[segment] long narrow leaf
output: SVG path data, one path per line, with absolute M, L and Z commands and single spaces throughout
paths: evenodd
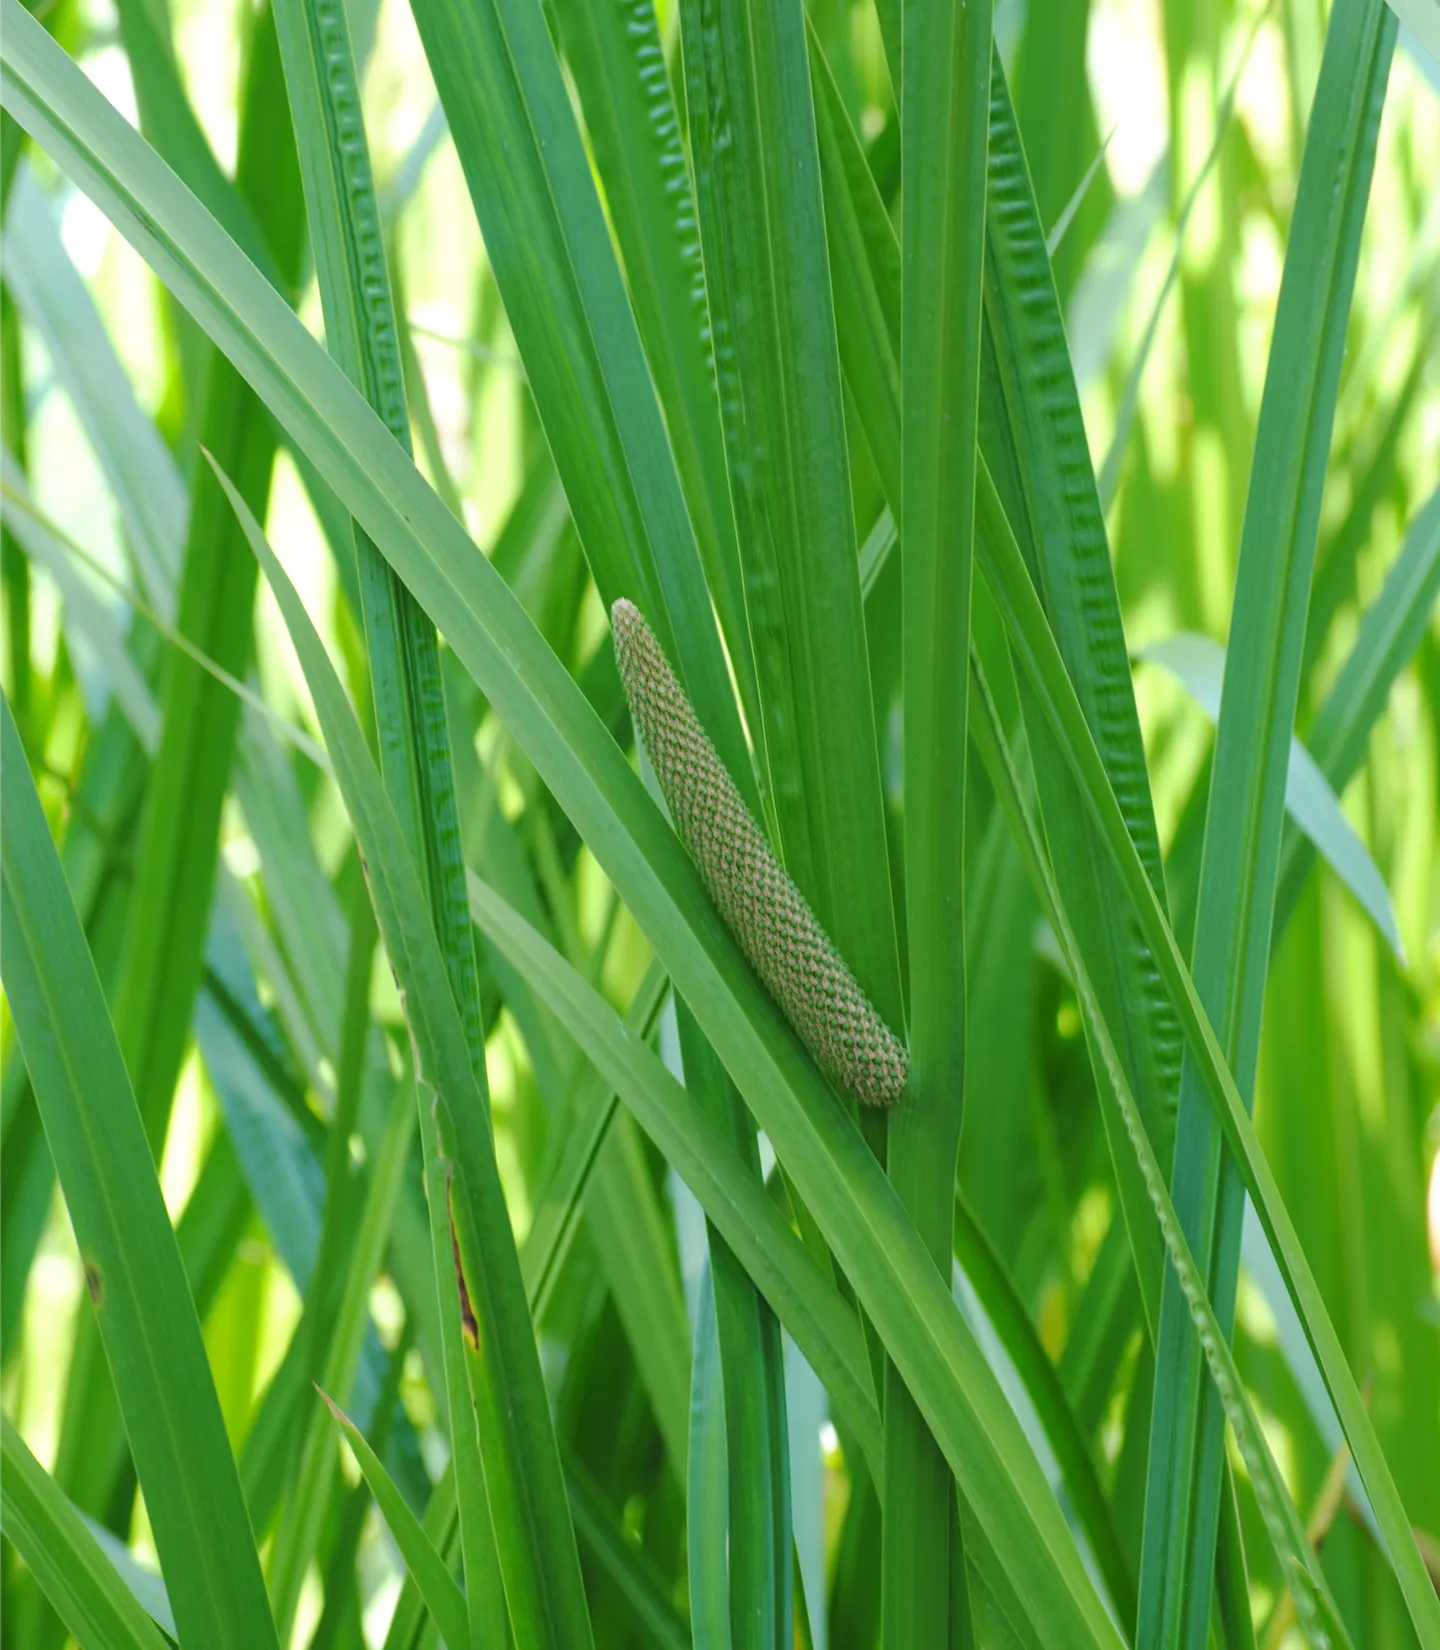
M 1288 1493 L 1208 1299 L 1167 1192 L 1162 1171 L 1119 1059 L 1034 825 L 1028 821 L 1018 779 L 1008 765 L 1002 730 L 981 676 L 981 707 L 987 725 L 981 738 L 991 757 L 988 764 L 1011 811 L 1021 817 L 1027 864 L 1038 879 L 1072 973 L 1093 1041 L 1109 1071 L 1125 1119 L 1128 1137 L 1141 1168 L 1171 1262 L 1171 1274 L 1180 1279 L 1216 1392 L 1234 1431 L 1237 1444 L 1250 1473 L 1267 1530 L 1284 1567 L 1308 1635 L 1314 1641 L 1348 1645 L 1348 1637 L 1315 1554 Z
M 1039 1631 L 1052 1643 L 1113 1642 L 1114 1635 L 1078 1562 L 1048 1488 L 947 1293 L 871 1158 L 709 910 L 696 875 L 568 674 L 549 653 L 511 595 L 349 386 L 213 223 L 17 5 L 7 0 L 2 42 L 4 103 L 37 132 L 253 375 L 276 411 L 447 635 L 498 713 L 513 730 L 648 934 L 790 1170 L 936 1432 L 1005 1570 L 1025 1579 L 1022 1595 Z
M 1156 871 L 1158 848 L 1113 581 L 1052 281 L 1008 98 L 998 77 L 992 86 L 990 182 L 997 192 L 987 253 L 987 310 L 980 398 L 982 448 L 1008 479 L 1006 505 L 1026 527 L 1031 571 L 1070 638 L 1070 657 L 1089 682 L 1087 716 L 1106 741 L 1107 765 L 1125 793 L 1132 831 L 1153 846 L 1146 862 Z M 1027 719 L 1048 830 L 1064 844 L 1054 860 L 1071 904 L 1084 912 L 1078 931 L 1090 950 L 1102 1000 L 1129 1024 L 1122 1042 L 1147 1118 L 1168 1137 L 1167 1074 L 1178 1066 L 1172 1018 L 1156 995 L 1154 973 L 1081 816 L 1083 810 L 1036 708 L 1027 704 Z M 853 133 L 832 97 L 822 131 L 832 241 L 838 243 L 837 265 L 851 272 L 837 281 L 841 347 L 847 375 L 877 456 L 900 448 L 890 397 L 861 389 L 890 381 L 898 361 L 898 253 L 895 236 Z M 1108 1098 L 1101 1073 L 1102 1108 L 1121 1198 L 1151 1321 L 1157 1318 L 1161 1257 L 1144 1190 L 1124 1142 L 1122 1122 Z M 894 535 L 878 532 L 862 552 L 862 581 L 869 589 Z M 899 476 L 887 476 L 881 471 L 893 509 L 899 507 Z
M 473 1640 L 469 1633 L 466 1601 L 440 1555 L 359 1428 L 328 1396 L 324 1397 L 330 1411 L 354 1452 L 364 1477 L 430 1613 L 448 1646 L 483 1645 L 486 1639 Z M 498 1624 L 493 1624 L 495 1629 L 488 1639 L 492 1644 L 502 1642 Z
M 681 6 L 682 45 L 707 295 L 750 624 L 755 644 L 779 856 L 888 1024 L 899 1029 L 903 1013 L 855 552 L 856 544 L 803 12 L 798 0 L 711 6 L 690 0 Z
M 881 1458 L 877 1404 L 855 1316 L 799 1242 L 755 1178 L 747 1172 L 733 1143 L 725 1141 L 719 1125 L 600 997 L 519 916 L 477 878 L 471 878 L 471 904 L 477 923 L 550 1000 L 561 1007 L 585 1050 L 687 1184 L 822 1379 L 868 1459 L 877 1465 Z
M 473 1310 L 473 1327 L 467 1330 L 467 1357 L 479 1420 L 486 1486 L 513 1629 L 525 1644 L 577 1647 L 590 1643 L 590 1624 L 538 1354 L 490 1132 L 487 1097 L 478 1084 L 418 876 L 352 711 L 302 604 L 240 496 L 222 473 L 221 481 L 281 607 L 312 693 L 366 866 L 380 930 L 402 988 L 426 1086 L 440 1102 L 440 1143 L 453 1173 L 449 1212 L 462 1280 L 462 1311 Z
M 1400 962 L 1404 965 L 1404 949 L 1391 896 L 1368 850 L 1342 812 L 1338 798 L 1306 746 L 1293 736 L 1288 750 L 1285 795 L 1286 812 L 1364 908 Z M 1177 632 L 1143 648 L 1138 656 L 1157 664 L 1177 679 L 1213 726 L 1218 719 L 1226 651 L 1208 637 L 1192 632 Z
M 659 22 L 651 0 L 596 6 L 577 0 L 566 0 L 557 11 L 632 298 L 637 323 L 665 415 L 694 530 L 752 737 L 763 737 L 752 644 L 746 615 L 736 531 L 726 472 L 714 371 L 706 349 L 705 293 L 696 219 L 679 115 L 667 73 Z
M 910 997 L 910 1080 L 889 1128 L 888 1173 L 943 1278 L 952 1270 L 955 1178 L 966 1068 L 966 975 L 964 893 L 968 671 L 977 443 L 992 6 L 983 0 L 958 8 L 946 0 L 908 0 L 904 7 L 902 163 L 904 213 L 901 384 L 904 826 Z M 898 1650 L 969 1642 L 973 1638 L 958 1513 L 948 1465 L 893 1364 L 886 1374 L 882 1547 L 882 1619 L 885 1642 Z
M 690 1423 L 690 1451 L 687 1476 L 687 1574 L 694 1650 L 731 1650 L 727 1551 L 728 1511 L 724 1417 L 718 1338 L 709 1269 L 702 1274 L 693 1366 Z
M 181 1636 L 199 1644 L 260 1646 L 277 1641 L 235 1468 L 180 1257 L 98 979 L 72 904 L 7 701 L 0 732 L 5 804 L 0 814 L 3 921 L 0 925 L 0 967 L 80 1250 Z
M 483 0 L 474 6 L 449 0 L 414 0 L 413 11 L 467 179 L 490 261 L 583 546 L 606 607 L 622 595 L 635 599 L 657 628 L 731 770 L 745 787 L 751 769 L 671 445 L 540 0 Z
M 410 439 L 396 321 L 345 10 L 324 0 L 281 0 L 274 9 L 295 125 L 329 349 L 408 454 Z M 477 1080 L 484 1081 L 484 1046 L 474 942 L 468 919 L 458 808 L 435 629 L 361 529 L 355 528 L 354 553 L 382 776 L 414 861 L 424 868 L 432 917 Z M 433 1121 L 420 1096 L 433 1262 L 439 1301 L 446 1398 L 460 1490 L 461 1526 L 472 1624 L 499 1608 L 493 1548 L 459 1334 L 459 1299 L 453 1277 Z M 277 1552 L 292 1558 L 281 1598 L 292 1608 L 309 1554 L 308 1540 L 278 1546 Z M 322 1416 L 315 1416 L 308 1438 L 318 1451 Z M 335 1380 L 327 1365 L 326 1385 L 334 1393 Z
M 104 1644 L 118 1650 L 163 1650 L 165 1641 L 64 1494 L 35 1459 L 7 1416 L 0 1415 L 0 1529 L 35 1575 L 70 1632 L 83 1644 Z
M 1219 1044 L 1104 774 L 1102 764 L 996 494 L 983 467 L 977 499 L 977 552 L 989 586 L 1004 614 L 1016 655 L 1037 693 L 1124 886 L 1180 1018 L 1188 1052 L 1203 1080 L 1203 1088 L 1283 1274 L 1385 1536 L 1387 1551 L 1424 1644 L 1440 1644 L 1440 1612 L 1395 1485 L 1331 1320 Z
M 1331 15 L 1289 239 L 1246 508 L 1207 816 L 1192 972 L 1242 1096 L 1253 1102 L 1288 767 L 1328 448 L 1377 137 L 1395 38 L 1395 22 L 1381 0 L 1339 0 Z M 1178 1284 L 1168 1279 L 1161 1314 L 1141 1579 L 1140 1635 L 1199 1650 L 1206 1639 L 1223 1455 L 1223 1416 L 1203 1376 L 1203 1361 Z M 1182 1085 L 1173 1184 L 1175 1203 L 1212 1292 L 1218 1318 L 1227 1334 L 1233 1321 L 1243 1196 L 1240 1175 L 1222 1159 L 1220 1136 L 1192 1062 Z
M 1109 548 L 1056 294 L 1003 69 L 994 75 L 991 117 L 991 197 L 986 258 L 987 357 L 982 393 L 982 436 L 986 456 L 1131 834 L 1162 905 L 1165 897 L 1159 843 Z M 1092 867 L 1096 854 L 1063 776 L 1063 758 L 1050 749 L 1033 713 L 1027 715 L 1045 823 L 1073 905 L 1085 918 L 1077 936 L 1090 950 L 1091 972 L 1111 1020 L 1124 1027 L 1122 1047 L 1133 1090 L 1164 1161 L 1171 1137 L 1179 1067 L 1178 1026 L 1132 919 L 1114 910 L 1114 887 L 1107 870 Z
M 789 1642 L 794 1636 L 791 1551 L 792 1546 L 787 1418 L 780 1322 L 722 1232 L 706 1222 L 720 1354 L 728 1468 L 728 1556 L 734 1641 L 742 1645 Z M 683 1002 L 675 1004 L 687 1091 L 696 1097 L 730 1145 L 742 1173 L 759 1189 L 763 1187 L 758 1144 L 752 1120 L 729 1076 Z

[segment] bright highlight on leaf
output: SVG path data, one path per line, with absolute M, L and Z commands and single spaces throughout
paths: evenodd
M 908 1052 L 886 1025 L 766 841 L 700 722 L 653 632 L 635 605 L 621 598 L 611 607 L 617 662 L 631 711 L 680 836 L 719 912 L 753 968 L 830 1081 L 843 1092 L 870 1106 L 892 1106 L 903 1095 L 908 1073 Z

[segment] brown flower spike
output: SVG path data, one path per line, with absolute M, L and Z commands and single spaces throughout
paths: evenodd
M 612 622 L 618 668 L 635 723 L 660 783 L 676 829 L 721 916 L 764 985 L 831 1082 L 843 1092 L 870 1106 L 893 1106 L 903 1095 L 908 1073 L 908 1051 L 884 1023 L 799 890 L 783 868 L 745 804 L 643 615 L 623 598 L 612 606 Z

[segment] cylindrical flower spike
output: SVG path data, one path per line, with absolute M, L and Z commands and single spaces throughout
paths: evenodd
M 752 817 L 643 615 L 623 598 L 612 606 L 612 621 L 618 668 L 636 726 L 660 783 L 676 829 L 721 916 L 764 985 L 830 1081 L 843 1092 L 870 1106 L 893 1106 L 903 1095 L 908 1073 L 908 1051 L 884 1023 Z

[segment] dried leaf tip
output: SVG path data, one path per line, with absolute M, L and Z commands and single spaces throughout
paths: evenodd
M 636 726 L 661 786 L 676 829 L 718 911 L 755 972 L 828 1078 L 839 1090 L 870 1106 L 893 1106 L 903 1095 L 908 1073 L 908 1051 L 884 1023 L 799 890 L 773 852 L 701 724 L 654 633 L 634 603 L 622 598 L 612 605 L 612 624 L 619 672 Z

